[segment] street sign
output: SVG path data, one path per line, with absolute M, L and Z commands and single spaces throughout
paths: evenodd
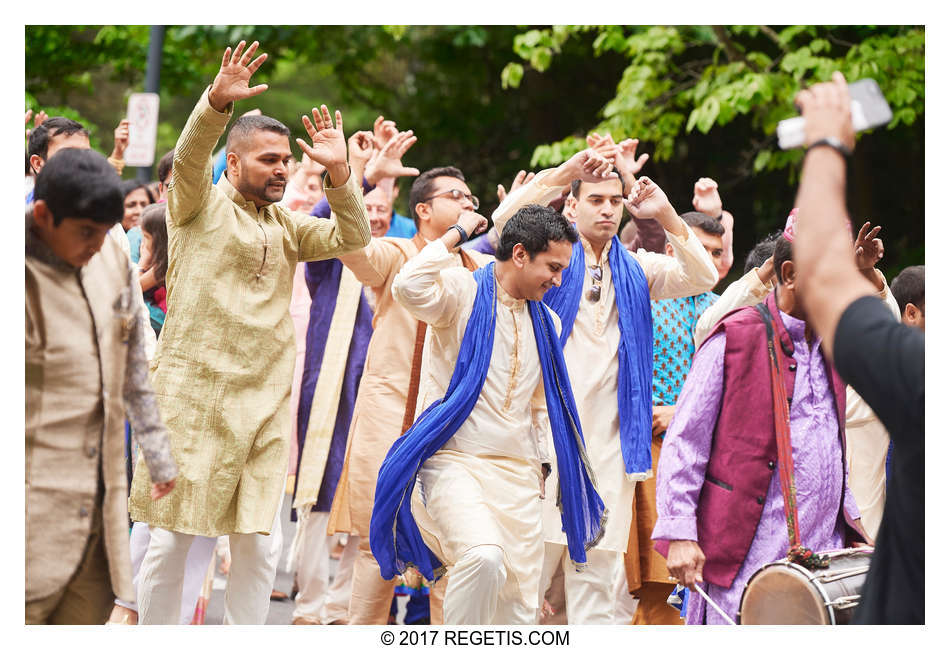
M 129 99 L 127 116 L 129 121 L 129 144 L 125 152 L 125 160 L 127 165 L 135 167 L 149 167 L 154 163 L 159 110 L 159 95 L 155 93 L 136 93 L 131 95 Z

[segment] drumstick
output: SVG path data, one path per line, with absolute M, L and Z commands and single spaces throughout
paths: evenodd
M 704 591 L 698 584 L 695 584 L 695 590 L 714 608 L 716 612 L 726 620 L 729 624 L 734 626 L 737 625 Z

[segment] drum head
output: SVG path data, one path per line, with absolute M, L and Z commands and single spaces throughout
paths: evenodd
M 742 625 L 826 625 L 831 623 L 830 616 L 819 591 L 810 581 L 806 570 L 787 563 L 777 563 L 764 566 L 751 577 L 743 593 L 740 608 L 740 617 Z

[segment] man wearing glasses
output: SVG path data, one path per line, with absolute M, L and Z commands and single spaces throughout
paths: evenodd
M 329 530 L 360 535 L 359 554 L 354 564 L 349 624 L 387 624 L 396 580 L 383 580 L 369 545 L 369 526 L 378 472 L 386 453 L 393 443 L 415 419 L 422 351 L 427 326 L 392 299 L 391 284 L 398 271 L 429 242 L 440 238 L 457 224 L 461 215 L 475 213 L 480 201 L 471 194 L 461 171 L 452 166 L 429 169 L 414 180 L 409 197 L 409 210 L 419 232 L 411 239 L 388 237 L 374 238 L 366 248 L 339 258 L 361 283 L 373 291 L 376 305 L 373 330 L 353 412 L 346 458 L 331 510 Z M 475 270 L 493 259 L 481 253 L 454 248 L 452 265 Z M 441 622 L 441 604 L 437 594 L 432 600 L 432 623 Z
M 718 280 L 717 269 L 696 235 L 677 214 L 662 190 L 647 177 L 636 180 L 629 172 L 634 163 L 618 145 L 613 152 L 613 162 L 621 175 L 594 183 L 573 173 L 571 161 L 537 174 L 532 182 L 509 195 L 493 216 L 495 223 L 527 203 L 545 204 L 571 184 L 579 240 L 560 286 L 547 292 L 544 300 L 557 312 L 562 322 L 561 340 L 589 456 L 597 482 L 597 488 L 610 514 L 601 543 L 589 550 L 586 570 L 578 573 L 571 568 L 559 514 L 553 499 L 544 503 L 545 559 L 539 598 L 540 603 L 559 562 L 564 568 L 567 617 L 570 624 L 616 622 L 613 615 L 618 593 L 622 593 L 623 563 L 632 518 L 635 483 L 651 476 L 652 407 L 650 402 L 653 362 L 650 300 L 694 295 L 712 288 Z M 624 189 L 629 189 L 628 210 L 638 218 L 656 219 L 664 229 L 674 252 L 673 257 L 642 251 L 628 252 L 616 237 L 624 209 Z

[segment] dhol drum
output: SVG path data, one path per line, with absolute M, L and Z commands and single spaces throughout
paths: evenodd
M 786 559 L 765 565 L 750 577 L 742 595 L 737 623 L 745 625 L 840 625 L 849 623 L 860 601 L 860 594 L 871 562 L 872 548 L 861 547 L 820 552 L 830 559 L 828 568 L 811 570 Z

